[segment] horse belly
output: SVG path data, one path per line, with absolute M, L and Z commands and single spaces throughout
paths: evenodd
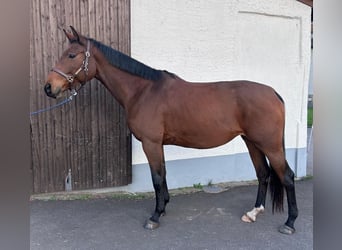
M 222 145 L 228 142 L 238 135 L 242 133 L 240 126 L 239 118 L 236 114 L 239 108 L 235 100 L 233 90 L 229 88 L 224 84 L 196 84 L 189 85 L 180 92 L 179 91 L 175 94 L 171 95 L 166 109 L 164 115 L 164 127 L 165 125 L 164 143 L 177 145 L 185 147 L 198 148 L 210 148 Z M 177 100 L 174 99 L 177 95 Z
M 202 123 L 198 123 L 193 121 L 193 122 L 186 125 L 182 122 L 182 126 L 175 126 L 171 129 L 167 130 L 164 136 L 164 144 L 168 144 L 181 146 L 186 147 L 203 149 L 216 147 L 224 144 L 228 142 L 242 133 L 236 126 L 231 126 L 231 124 L 220 124 L 220 125 L 215 122 L 211 123 L 207 121 Z

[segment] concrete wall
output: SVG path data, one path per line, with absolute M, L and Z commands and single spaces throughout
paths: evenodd
M 156 0 L 133 0 L 131 4 L 131 53 L 133 57 L 155 68 L 164 69 L 175 73 L 186 80 L 199 82 L 208 81 L 246 79 L 263 83 L 272 86 L 284 98 L 286 105 L 286 117 L 285 140 L 288 160 L 298 176 L 306 176 L 306 139 L 307 133 L 306 112 L 310 66 L 310 7 L 293 0 L 233 0 L 229 1 L 211 0 L 198 0 L 194 1 L 170 0 L 166 1 Z M 195 183 L 212 181 L 213 183 L 237 180 L 250 180 L 256 178 L 246 147 L 239 137 L 225 145 L 211 150 L 199 150 L 170 146 L 165 146 L 165 156 L 167 161 L 168 183 L 170 188 L 190 186 Z M 125 189 L 141 191 L 152 190 L 148 165 L 140 143 L 133 139 L 133 183 Z

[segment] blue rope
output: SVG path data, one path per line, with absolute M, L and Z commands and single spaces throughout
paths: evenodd
M 30 113 L 30 116 L 38 114 L 44 112 L 54 109 L 67 103 L 73 100 L 73 96 L 76 96 L 77 94 L 77 93 L 75 90 L 70 96 L 63 101 L 59 103 L 57 103 L 57 104 L 47 108 L 38 110 Z

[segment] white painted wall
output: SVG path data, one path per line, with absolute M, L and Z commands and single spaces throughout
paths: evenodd
M 306 115 L 308 84 L 310 65 L 310 7 L 293 0 L 232 0 L 228 1 L 214 0 L 170 0 L 166 1 L 158 0 L 133 0 L 131 4 L 131 55 L 142 62 L 155 68 L 168 70 L 189 81 L 211 81 L 245 79 L 259 82 L 272 86 L 284 98 L 286 105 L 286 148 L 305 148 L 307 132 Z M 241 139 L 237 138 L 226 145 L 214 149 L 206 150 L 187 149 L 174 146 L 165 146 L 165 152 L 166 160 L 173 160 L 225 155 L 248 151 Z M 140 142 L 133 140 L 133 164 L 147 163 Z

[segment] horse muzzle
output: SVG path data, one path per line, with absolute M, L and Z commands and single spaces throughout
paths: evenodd
M 56 98 L 56 95 L 52 92 L 52 88 L 50 83 L 48 83 L 44 86 L 44 90 L 47 96 L 54 98 Z

